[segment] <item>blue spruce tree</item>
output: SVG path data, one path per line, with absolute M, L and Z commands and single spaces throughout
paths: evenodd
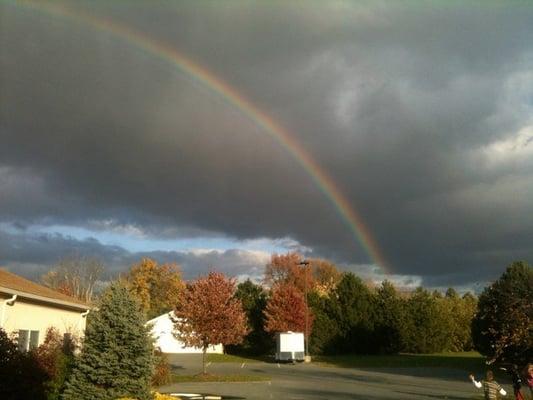
M 65 400 L 105 400 L 128 397 L 144 400 L 151 399 L 150 382 L 154 363 L 152 344 L 148 329 L 144 324 L 144 316 L 137 302 L 125 287 L 119 283 L 114 283 L 103 295 L 97 310 L 93 311 L 89 316 L 81 354 L 67 383 L 63 398 Z

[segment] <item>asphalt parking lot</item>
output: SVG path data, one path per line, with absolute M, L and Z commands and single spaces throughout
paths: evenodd
M 257 362 L 244 364 L 234 363 L 213 363 L 208 366 L 208 372 L 214 374 L 232 374 L 263 375 L 271 377 L 270 381 L 254 382 L 209 383 L 180 383 L 161 387 L 161 393 L 198 393 L 219 395 L 226 399 L 288 399 L 292 400 L 339 399 L 366 399 L 370 400 L 385 399 L 438 399 L 459 400 L 483 399 L 482 392 L 474 387 L 467 379 L 467 372 L 440 368 L 359 369 L 330 367 L 313 364 L 282 364 Z M 201 371 L 201 356 L 180 356 L 169 357 L 176 374 L 193 375 Z M 509 385 L 503 385 L 509 393 L 512 389 Z

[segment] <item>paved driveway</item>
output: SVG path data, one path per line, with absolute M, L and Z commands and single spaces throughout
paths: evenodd
M 228 363 L 215 363 L 209 365 L 208 372 L 215 374 L 234 374 L 265 375 L 271 377 L 271 381 L 261 382 L 221 383 L 182 383 L 161 387 L 161 392 L 200 393 L 217 394 L 229 399 L 289 399 L 293 400 L 342 399 L 366 399 L 370 400 L 385 399 L 439 399 L 458 400 L 483 399 L 482 393 L 467 380 L 466 373 L 455 370 L 437 368 L 391 369 L 357 369 L 326 367 L 313 364 L 274 364 L 257 362 L 248 364 Z M 177 374 L 195 374 L 201 370 L 201 358 L 196 356 L 172 356 L 171 361 Z M 507 391 L 513 390 L 509 385 L 503 385 Z

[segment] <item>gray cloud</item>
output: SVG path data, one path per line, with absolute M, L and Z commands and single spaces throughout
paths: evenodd
M 113 2 L 86 2 L 68 6 L 116 21 L 169 44 L 217 74 L 286 128 L 331 176 L 363 219 L 396 274 L 421 275 L 431 284 L 458 283 L 494 277 L 513 259 L 533 259 L 529 245 L 533 232 L 533 178 L 529 155 L 533 89 L 532 60 L 533 8 L 519 5 L 447 5 L 437 2 L 419 6 L 385 2 L 358 4 L 339 2 L 288 5 L 284 2 L 253 3 L 212 2 L 154 3 L 129 7 Z M 154 234 L 169 237 L 185 226 L 191 235 L 216 232 L 236 238 L 289 237 L 346 266 L 371 262 L 328 201 L 291 155 L 243 114 L 189 76 L 119 38 L 75 21 L 50 17 L 30 9 L 2 4 L 0 31 L 0 180 L 0 218 L 13 223 L 44 221 L 87 226 L 93 221 L 111 220 L 142 227 Z
M 66 257 L 73 256 L 96 257 L 106 265 L 103 279 L 110 279 L 128 270 L 132 265 L 138 263 L 144 256 L 153 259 L 160 263 L 174 263 L 179 265 L 183 274 L 183 278 L 189 280 L 205 274 L 212 270 L 217 270 L 230 276 L 242 279 L 250 278 L 257 280 L 262 279 L 264 268 L 270 258 L 270 254 L 260 251 L 233 249 L 224 250 L 164 251 L 131 252 L 119 246 L 106 245 L 93 238 L 82 240 L 59 234 L 39 234 L 24 232 L 7 232 L 0 229 L 0 241 L 1 267 L 7 268 L 17 273 L 38 280 L 42 274 Z

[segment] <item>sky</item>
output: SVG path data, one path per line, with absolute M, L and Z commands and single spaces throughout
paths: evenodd
M 145 257 L 179 264 L 187 280 L 214 269 L 239 278 L 260 279 L 271 254 L 298 251 L 305 257 L 323 257 L 371 281 L 389 279 L 401 286 L 479 288 L 498 277 L 513 260 L 533 261 L 533 6 L 527 2 L 435 1 L 424 2 L 374 1 L 347 2 L 137 1 L 20 2 L 0 0 L 0 266 L 35 279 L 69 254 L 91 255 L 105 261 L 109 278 Z

